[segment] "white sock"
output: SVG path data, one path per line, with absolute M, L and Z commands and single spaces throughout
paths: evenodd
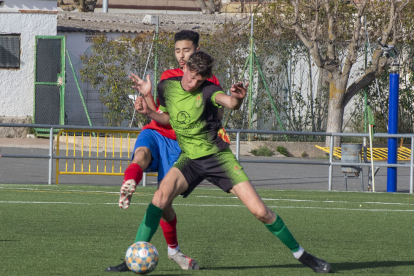
M 296 259 L 299 259 L 302 255 L 304 253 L 304 249 L 301 247 L 300 246 L 298 251 L 293 253 L 293 254 Z
M 172 248 L 168 246 L 168 253 L 169 255 L 173 255 L 180 251 L 180 249 L 178 245 L 174 248 Z

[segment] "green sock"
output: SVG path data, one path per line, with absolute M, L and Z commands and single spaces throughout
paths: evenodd
M 159 208 L 151 203 L 148 207 L 142 222 L 138 230 L 135 240 L 135 242 L 142 241 L 150 242 L 151 239 L 157 230 L 163 213 L 163 210 Z
M 299 246 L 299 245 L 289 230 L 285 225 L 282 219 L 276 214 L 276 219 L 274 223 L 270 224 L 265 224 L 269 231 L 280 239 L 293 253 L 298 251 L 300 247 Z

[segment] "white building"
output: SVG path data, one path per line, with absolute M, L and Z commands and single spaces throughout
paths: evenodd
M 56 36 L 57 12 L 57 0 L 45 0 L 41 1 L 31 0 L 4 0 L 0 2 L 0 122 L 27 122 L 27 118 L 33 116 L 34 108 L 34 98 L 35 44 L 35 36 Z

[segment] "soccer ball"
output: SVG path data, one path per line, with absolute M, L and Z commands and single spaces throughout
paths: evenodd
M 158 263 L 158 258 L 159 258 L 157 249 L 150 243 L 146 242 L 136 242 L 130 246 L 126 252 L 125 259 L 127 265 L 130 270 L 135 273 L 140 274 L 145 274 L 149 273 L 155 269 Z

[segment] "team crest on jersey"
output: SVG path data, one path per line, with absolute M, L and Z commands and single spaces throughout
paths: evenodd
M 196 99 L 196 106 L 199 107 L 200 107 L 200 106 L 202 102 L 202 98 L 201 98 L 200 94 L 199 94 Z
M 229 144 L 230 144 L 230 138 L 226 132 L 224 128 L 221 128 L 218 132 L 218 136 L 225 142 Z
M 240 175 L 241 174 L 240 170 L 241 168 L 239 166 L 235 165 L 234 167 L 234 171 L 238 174 Z
M 181 124 L 188 124 L 190 121 L 190 116 L 187 112 L 183 111 L 182 111 L 177 114 L 177 121 Z

